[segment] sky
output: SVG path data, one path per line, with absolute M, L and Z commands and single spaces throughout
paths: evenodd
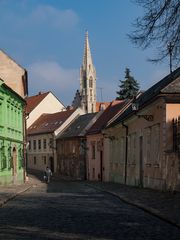
M 124 79 L 126 66 L 130 69 L 131 73 L 140 85 L 141 90 L 146 90 L 169 73 L 169 65 L 168 60 L 161 64 L 156 65 L 146 60 L 154 56 L 155 50 L 154 46 L 144 51 L 134 46 L 130 41 L 127 35 L 134 30 L 133 25 L 135 19 L 143 14 L 143 9 L 134 4 L 132 0 L 28 0 L 0 0 L 0 27 L 1 31 L 0 44 L 0 48 L 4 51 L 19 64 L 28 71 L 28 80 L 29 96 L 35 95 L 39 92 L 51 91 L 64 105 L 70 105 L 74 98 L 76 90 L 79 89 L 79 69 L 82 64 L 85 38 L 85 32 L 88 31 L 91 52 L 97 76 L 97 101 L 111 101 L 117 97 L 117 92 L 119 89 L 119 81 Z

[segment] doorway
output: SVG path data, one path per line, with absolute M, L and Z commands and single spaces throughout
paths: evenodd
M 17 151 L 16 147 L 13 147 L 12 163 L 12 175 L 13 177 L 17 176 Z
M 54 161 L 53 157 L 50 157 L 49 160 L 50 168 L 52 172 L 53 174 L 54 172 Z

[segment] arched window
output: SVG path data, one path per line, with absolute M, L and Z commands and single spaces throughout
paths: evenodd
M 89 79 L 89 87 L 92 88 L 93 88 L 93 80 L 92 75 Z

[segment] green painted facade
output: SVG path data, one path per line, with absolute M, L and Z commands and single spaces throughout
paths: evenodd
M 23 152 L 23 139 L 24 133 L 23 128 L 24 130 L 23 123 L 23 116 L 24 100 L 17 94 L 11 89 L 0 79 L 0 185 L 6 185 L 12 183 L 19 183 L 24 180 L 23 157 L 24 156 Z

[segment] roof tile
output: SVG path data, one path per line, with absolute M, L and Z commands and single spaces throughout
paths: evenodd
M 53 132 L 61 126 L 69 117 L 75 110 L 66 110 L 68 111 L 63 111 L 51 114 L 42 114 L 28 129 L 28 134 L 30 135 L 46 133 L 51 133 Z
M 92 134 L 100 132 L 102 128 L 104 128 L 109 120 L 116 114 L 119 112 L 124 105 L 125 102 L 122 100 L 114 100 L 116 101 L 112 101 L 110 105 L 108 106 L 97 120 L 89 130 L 87 133 L 88 134 Z

